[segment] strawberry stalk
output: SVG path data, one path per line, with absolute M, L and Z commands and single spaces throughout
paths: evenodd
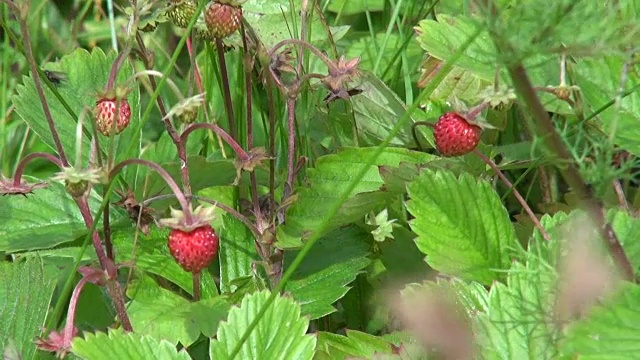
M 232 139 L 237 139 L 236 127 L 232 101 L 231 98 L 229 81 L 226 63 L 224 53 L 224 46 L 221 38 L 215 37 L 216 50 L 222 79 L 224 102 L 225 109 L 227 114 L 229 129 Z
M 261 234 L 255 224 L 254 224 L 246 217 L 236 210 L 224 204 L 208 198 L 200 196 L 194 195 L 189 196 L 185 196 L 190 200 L 194 199 L 203 202 L 208 203 L 226 212 L 247 226 L 247 227 L 257 239 L 260 238 Z M 153 202 L 175 197 L 175 194 L 165 194 L 149 198 L 139 203 L 140 207 L 146 207 Z
M 198 123 L 189 125 L 183 132 L 180 137 L 182 142 L 186 143 L 187 139 L 191 132 L 198 129 L 204 128 L 208 129 L 212 131 L 222 138 L 234 151 L 240 159 L 240 160 L 245 161 L 249 159 L 249 155 L 247 153 L 238 143 L 234 138 L 221 128 L 213 123 Z
M 40 152 L 34 152 L 36 153 L 31 153 L 21 160 L 17 167 L 15 172 L 13 181 L 13 185 L 18 186 L 21 184 L 21 179 L 24 171 L 26 167 L 29 162 L 35 159 L 43 159 L 47 160 L 56 165 L 61 169 L 63 168 L 63 164 L 62 160 L 52 154 Z
M 550 241 L 551 239 L 549 235 L 541 224 L 539 220 L 517 189 L 508 179 L 504 174 L 497 166 L 494 162 L 477 149 L 474 149 L 473 152 L 482 160 L 493 169 L 500 179 L 513 193 L 515 197 L 541 234 L 545 240 Z
M 193 220 L 189 204 L 183 192 L 166 170 L 156 163 L 147 160 L 139 159 L 127 159 L 114 166 L 109 175 L 109 179 L 114 179 L 118 172 L 126 166 L 134 164 L 143 165 L 157 172 L 162 177 L 173 192 L 181 207 L 184 213 L 185 219 L 188 224 L 191 224 Z
M 49 107 L 39 76 L 37 76 L 38 72 L 38 67 L 32 50 L 28 24 L 27 19 L 29 12 L 29 2 L 24 3 L 19 6 L 11 1 L 3 0 L 9 7 L 19 21 L 19 25 L 21 30 L 23 46 L 25 57 L 29 65 L 36 90 L 56 148 L 61 163 L 65 168 L 69 165 Z M 7 33 L 12 34 L 9 30 Z
M 243 46 L 243 67 L 245 78 L 246 108 L 247 137 L 246 139 L 248 148 L 252 149 L 254 144 L 253 133 L 253 117 L 252 113 L 253 105 L 252 78 L 251 74 L 253 61 L 251 55 L 248 50 L 248 46 L 245 31 L 244 23 L 240 23 L 240 28 Z M 260 232 L 263 232 L 262 225 L 262 213 L 259 202 L 257 178 L 255 172 L 250 172 L 250 184 L 254 215 L 256 219 L 256 224 L 258 225 Z

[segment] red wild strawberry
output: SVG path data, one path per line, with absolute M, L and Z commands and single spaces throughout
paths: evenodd
M 172 229 L 168 238 L 168 246 L 171 254 L 181 267 L 186 271 L 196 274 L 200 272 L 207 267 L 215 257 L 218 251 L 219 239 L 214 230 L 210 225 L 203 225 L 188 232 L 178 229 Z
M 447 112 L 440 117 L 434 128 L 434 136 L 436 148 L 443 156 L 447 157 L 460 156 L 468 153 L 474 150 L 479 143 L 482 130 L 479 126 L 469 123 L 466 119 L 457 113 L 453 112 Z
M 210 33 L 215 37 L 223 39 L 238 30 L 239 27 L 242 20 L 242 8 L 229 1 L 212 1 L 207 6 L 205 13 L 205 22 Z
M 96 104 L 95 114 L 97 127 L 99 132 L 106 136 L 109 136 L 113 130 L 113 126 L 116 116 L 116 110 L 117 102 L 115 98 L 112 99 L 108 98 L 100 98 Z M 119 103 L 119 113 L 115 130 L 117 134 L 123 131 L 129 124 L 131 115 L 131 109 L 127 100 L 123 98 Z

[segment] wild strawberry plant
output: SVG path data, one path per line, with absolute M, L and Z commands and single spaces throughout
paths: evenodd
M 637 273 L 640 262 L 638 175 L 640 96 L 638 92 L 638 4 L 634 1 L 367 1 L 154 0 L 90 2 L 0 0 L 0 28 L 3 33 L 0 102 L 2 146 L 0 188 L 0 340 L 5 358 L 167 359 L 520 358 L 633 358 L 637 352 L 640 300 Z

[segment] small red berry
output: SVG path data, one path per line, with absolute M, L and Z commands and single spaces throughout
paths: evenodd
M 116 107 L 117 103 L 116 99 L 102 98 L 97 101 L 96 105 L 95 114 L 97 127 L 99 132 L 106 136 L 110 135 L 112 131 L 116 113 Z M 129 124 L 131 115 L 131 109 L 127 99 L 121 99 L 119 103 L 119 114 L 115 130 L 117 134 L 123 131 Z
M 214 230 L 210 225 L 203 225 L 188 232 L 178 229 L 172 229 L 168 238 L 168 246 L 171 254 L 180 266 L 186 271 L 196 274 L 206 268 L 214 259 L 218 251 L 219 239 Z
M 440 117 L 434 128 L 434 136 L 436 148 L 443 156 L 447 157 L 460 156 L 468 153 L 474 150 L 479 143 L 482 130 L 479 126 L 469 123 L 466 119 L 457 113 L 453 112 L 447 112 Z
M 223 39 L 239 29 L 242 19 L 242 7 L 231 4 L 222 3 L 217 1 L 212 1 L 207 7 L 205 11 L 205 22 L 210 33 L 215 37 Z

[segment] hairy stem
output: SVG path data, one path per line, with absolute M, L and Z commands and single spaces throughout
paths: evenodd
M 606 222 L 602 205 L 594 199 L 591 191 L 579 172 L 574 160 L 557 131 L 546 110 L 537 96 L 524 67 L 521 63 L 515 63 L 508 67 L 514 86 L 529 109 L 535 122 L 538 135 L 544 138 L 547 147 L 553 151 L 562 165 L 558 169 L 567 183 L 583 202 L 589 213 L 595 225 L 602 233 L 612 258 L 626 279 L 631 281 L 635 280 L 633 268 L 613 229 Z
M 224 52 L 224 46 L 221 38 L 216 37 L 215 42 L 219 65 L 222 78 L 223 92 L 225 108 L 226 113 L 227 113 L 229 129 L 232 139 L 236 140 L 237 138 L 235 119 L 233 111 L 233 106 L 231 98 L 230 88 L 228 75 L 225 57 Z
M 241 160 L 245 161 L 249 159 L 249 156 L 243 148 L 239 145 L 235 139 L 218 126 L 212 123 L 199 123 L 190 125 L 181 133 L 182 142 L 185 143 L 190 133 L 198 129 L 204 128 L 208 129 L 212 131 L 222 138 L 234 151 Z
M 296 100 L 288 97 L 287 102 L 287 107 L 288 143 L 287 166 L 287 181 L 283 198 L 287 197 L 292 193 L 293 189 L 293 185 L 295 174 L 295 168 L 294 170 L 295 162 L 295 108 Z
M 102 269 L 106 271 L 108 279 L 107 288 L 117 314 L 122 324 L 123 328 L 127 331 L 132 331 L 132 326 L 127 313 L 123 294 L 117 281 L 117 270 L 115 264 L 108 258 L 107 258 L 98 233 L 94 231 L 92 234 L 92 242 Z M 86 199 L 78 198 L 76 202 L 85 222 L 87 228 L 90 229 L 94 226 L 93 219 Z
M 21 29 L 23 43 L 23 47 L 25 51 L 26 59 L 29 65 L 36 90 L 43 109 L 44 114 L 47 122 L 61 163 L 66 167 L 69 165 L 58 133 L 42 86 L 41 81 L 38 75 L 38 67 L 33 53 L 27 21 L 28 9 L 24 8 L 21 9 L 10 1 L 5 1 L 14 12 L 16 16 L 19 20 L 19 24 Z M 28 6 L 28 2 L 21 5 L 24 7 Z
M 487 164 L 491 167 L 505 185 L 511 190 L 518 201 L 532 221 L 537 229 L 538 229 L 545 240 L 550 241 L 551 239 L 549 235 L 541 224 L 539 220 L 527 203 L 525 199 L 521 195 L 517 189 L 513 185 L 504 174 L 496 165 L 492 160 L 487 157 L 482 153 L 476 149 L 474 149 L 474 153 L 479 157 Z
M 13 184 L 16 185 L 20 185 L 22 176 L 27 165 L 31 161 L 38 158 L 47 160 L 58 166 L 61 170 L 63 168 L 63 164 L 61 160 L 57 157 L 51 154 L 40 152 L 31 153 L 26 156 L 20 162 L 17 167 L 14 175 Z
M 251 75 L 253 60 L 249 52 L 246 37 L 244 24 L 241 24 L 241 30 L 243 45 L 243 65 L 245 77 L 246 107 L 247 135 L 247 149 L 253 149 L 253 115 L 252 108 L 253 97 Z M 256 175 L 254 171 L 250 171 L 250 184 L 253 207 L 254 214 L 259 231 L 264 231 L 261 220 L 262 216 L 258 194 L 258 185 Z
M 141 159 L 127 159 L 118 164 L 111 170 L 109 178 L 112 179 L 116 176 L 118 172 L 128 165 L 135 164 L 147 166 L 158 173 L 165 181 L 175 195 L 184 213 L 186 224 L 192 224 L 193 219 L 189 204 L 184 194 L 173 178 L 169 174 L 166 170 L 159 165 L 153 162 Z
M 195 199 L 202 202 L 208 203 L 214 206 L 219 208 L 235 218 L 247 226 L 247 227 L 257 239 L 260 237 L 260 233 L 255 225 L 246 217 L 240 213 L 236 210 L 224 204 L 211 199 L 206 198 L 201 196 L 191 195 L 188 199 Z M 175 194 L 166 194 L 153 197 L 143 201 L 138 204 L 142 207 L 146 207 L 152 202 L 170 198 L 175 197 Z

